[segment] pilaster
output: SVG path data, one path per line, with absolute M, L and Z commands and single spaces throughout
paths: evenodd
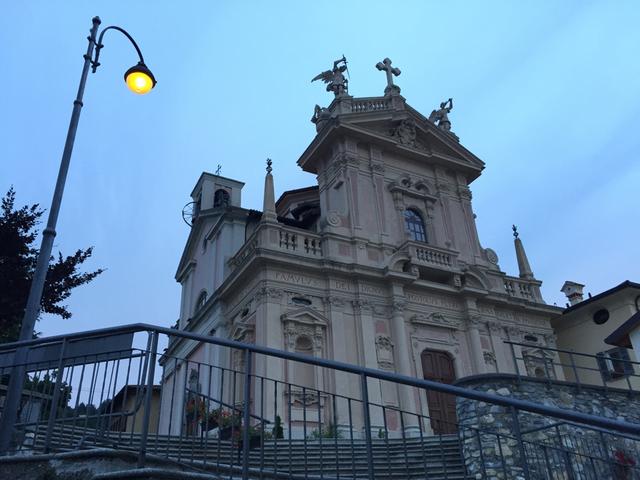
M 398 373 L 408 376 L 413 376 L 411 365 L 411 347 L 408 338 L 405 321 L 405 304 L 402 297 L 394 297 L 392 305 L 392 317 L 391 328 L 394 341 L 396 346 L 395 353 L 397 369 Z M 412 388 L 404 385 L 398 385 L 399 402 L 401 410 L 411 413 L 417 413 L 416 404 L 416 399 Z M 405 435 L 410 436 L 415 436 L 419 435 L 419 430 L 417 418 L 409 414 L 405 420 Z

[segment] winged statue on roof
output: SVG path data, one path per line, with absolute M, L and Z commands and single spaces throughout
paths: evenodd
M 345 70 L 348 74 L 347 61 L 344 55 L 341 59 L 334 61 L 333 69 L 322 72 L 312 79 L 311 81 L 321 80 L 327 84 L 326 91 L 333 92 L 336 97 L 348 93 L 348 80 L 344 75 Z

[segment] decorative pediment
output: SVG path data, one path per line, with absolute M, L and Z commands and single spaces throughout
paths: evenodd
M 311 325 L 317 325 L 325 327 L 329 324 L 328 319 L 317 311 L 309 307 L 304 307 L 287 312 L 281 315 L 282 322 L 293 322 Z
M 281 320 L 283 324 L 283 331 L 285 343 L 290 351 L 295 350 L 296 343 L 299 337 L 307 337 L 312 343 L 314 355 L 321 356 L 324 349 L 326 330 L 329 323 L 326 317 L 325 317 L 318 312 L 308 307 L 304 307 L 281 315 Z
M 449 317 L 439 312 L 434 312 L 427 314 L 416 314 L 410 318 L 411 323 L 415 325 L 435 326 L 455 330 L 460 329 L 461 325 L 461 321 Z
M 403 203 L 403 196 L 421 199 L 428 202 L 435 203 L 438 199 L 437 197 L 431 194 L 431 193 L 435 188 L 428 180 L 420 179 L 415 180 L 410 177 L 405 175 L 390 183 L 387 188 L 391 192 L 396 203 Z
M 451 168 L 464 171 L 469 181 L 478 177 L 485 163 L 458 142 L 456 137 L 440 128 L 404 102 L 396 106 L 384 106 L 379 109 L 362 111 L 357 110 L 335 112 L 331 123 L 319 133 L 297 162 L 306 171 L 317 174 L 320 166 L 332 150 L 336 140 L 345 135 L 378 145 L 384 150 L 395 150 L 397 154 L 416 159 L 422 159 Z M 352 99 L 357 104 L 359 99 Z

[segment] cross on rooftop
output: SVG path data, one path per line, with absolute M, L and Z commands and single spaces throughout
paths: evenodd
M 393 83 L 393 75 L 398 76 L 401 74 L 401 70 L 399 68 L 391 66 L 392 62 L 389 58 L 385 58 L 383 61 L 376 64 L 376 68 L 381 71 L 385 71 L 386 75 L 387 82 L 387 86 L 385 89 L 385 94 L 393 91 L 399 93 L 401 89 Z
M 221 171 L 221 167 L 222 168 L 220 164 L 219 165 L 218 163 L 217 168 L 215 172 L 215 175 L 220 175 Z

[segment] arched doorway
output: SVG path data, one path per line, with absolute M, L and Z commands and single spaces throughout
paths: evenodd
M 427 391 L 427 397 L 429 414 L 431 421 L 431 426 L 434 434 L 457 433 L 456 420 L 456 408 L 455 396 L 433 391 Z M 456 379 L 453 359 L 448 352 L 427 349 L 422 352 L 421 357 L 424 378 L 430 380 L 442 383 L 451 384 Z

